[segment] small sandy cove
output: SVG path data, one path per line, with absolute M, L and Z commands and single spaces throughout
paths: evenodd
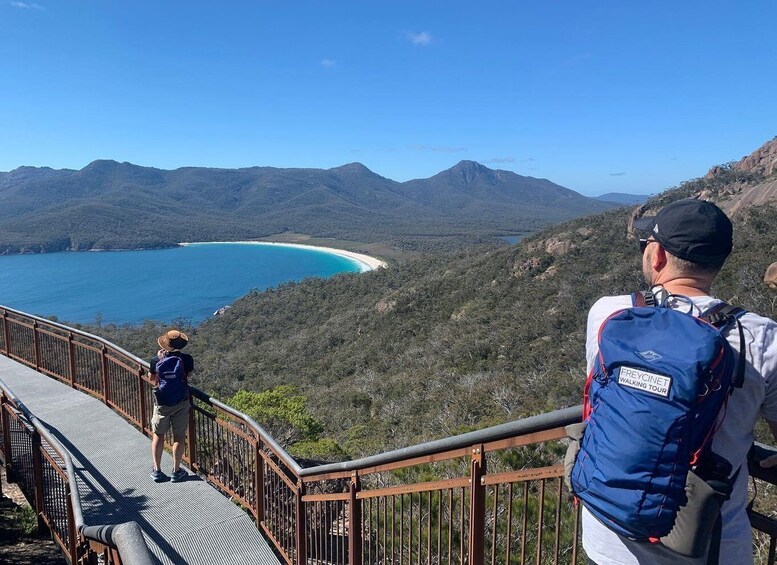
M 385 268 L 388 266 L 386 262 L 371 256 L 340 249 L 327 247 L 293 243 L 289 243 L 249 241 L 222 241 L 218 242 L 182 242 L 178 244 L 184 246 L 208 244 L 240 244 L 263 245 L 293 247 L 298 248 L 315 250 L 329 253 L 348 258 L 355 261 L 359 264 L 361 272 L 371 271 L 380 268 Z

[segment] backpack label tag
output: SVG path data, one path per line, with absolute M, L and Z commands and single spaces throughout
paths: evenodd
M 664 397 L 668 397 L 672 381 L 671 377 L 666 376 L 622 365 L 617 382 L 621 385 L 640 390 L 656 395 Z
M 643 359 L 648 362 L 653 362 L 663 358 L 662 356 L 652 350 L 647 350 L 640 352 L 635 352 L 635 354 Z

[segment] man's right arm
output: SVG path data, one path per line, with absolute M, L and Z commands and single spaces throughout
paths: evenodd
M 761 369 L 766 377 L 767 386 L 766 395 L 762 412 L 771 432 L 773 438 L 777 443 L 777 420 L 775 416 L 777 412 L 777 371 L 777 324 L 770 322 L 765 329 L 763 335 L 763 342 L 761 346 L 763 352 L 762 365 Z M 777 466 L 777 455 L 773 455 L 761 461 L 760 465 L 765 468 L 773 467 Z
M 160 358 L 156 356 L 150 360 L 149 364 L 149 368 L 150 378 L 153 386 L 155 387 L 159 385 L 158 377 L 156 371 L 156 366 Z

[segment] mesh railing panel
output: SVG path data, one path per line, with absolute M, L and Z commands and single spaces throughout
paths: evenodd
M 39 358 L 41 371 L 62 381 L 68 382 L 70 373 L 69 352 L 67 337 L 60 332 L 47 331 L 38 331 L 38 337 L 40 352 Z
M 42 469 L 43 501 L 43 510 L 48 525 L 57 541 L 65 552 L 69 552 L 71 531 L 68 510 L 69 491 L 67 478 L 63 468 L 44 456 Z
M 102 376 L 102 370 L 101 355 L 99 351 L 81 342 L 75 342 L 74 347 L 75 383 L 76 387 L 89 392 L 98 398 L 102 398 L 104 394 Z
M 109 387 L 109 396 L 111 404 L 138 426 L 142 424 L 139 388 L 139 378 L 138 369 L 132 369 L 119 362 L 120 361 L 110 356 L 107 359 L 107 367 Z
M 32 428 L 25 422 L 21 418 L 17 412 L 7 407 L 9 415 L 10 450 L 11 448 L 10 460 L 12 475 L 19 485 L 26 498 L 34 503 L 35 499 L 35 482 L 33 460 Z
M 11 316 L 6 318 L 8 325 L 8 337 L 9 355 L 30 365 L 35 366 L 35 349 L 34 330 L 22 321 Z

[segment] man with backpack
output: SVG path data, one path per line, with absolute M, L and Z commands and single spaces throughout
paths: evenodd
M 633 222 L 636 230 L 646 232 L 641 242 L 643 274 L 652 292 L 600 298 L 588 313 L 586 352 L 589 377 L 585 401 L 588 424 L 571 474 L 572 487 L 582 504 L 583 545 L 590 562 L 596 565 L 720 563 L 724 565 L 753 564 L 752 535 L 746 509 L 748 499 L 747 453 L 753 441 L 753 426 L 761 415 L 765 418 L 777 439 L 777 324 L 773 320 L 726 306 L 709 294 L 712 284 L 732 249 L 733 224 L 715 204 L 695 199 L 678 200 L 662 208 L 655 217 L 643 217 Z M 650 369 L 675 356 L 681 363 L 697 355 L 702 355 L 697 365 L 709 364 L 699 371 L 700 379 L 711 378 L 708 382 L 684 387 L 692 392 L 676 402 L 683 388 L 681 377 L 666 369 Z M 650 432 L 640 422 L 660 421 L 665 412 L 685 402 L 687 415 L 677 420 L 655 445 L 642 447 Z M 716 533 L 688 533 L 689 522 L 680 525 L 684 506 L 692 507 L 693 492 L 709 491 L 711 503 L 691 518 L 690 529 L 718 519 Z M 710 336 L 710 360 L 687 343 L 688 336 Z M 608 359 L 616 345 L 633 354 L 632 361 L 616 367 Z M 633 524 L 620 519 L 644 512 L 648 526 L 635 534 Z M 672 543 L 703 545 L 703 554 L 677 553 Z M 680 506 L 669 513 L 668 523 L 649 534 L 649 527 L 668 518 L 663 504 Z M 618 427 L 604 434 L 600 432 L 609 424 L 603 418 L 620 418 Z M 654 461 L 637 461 L 643 453 L 655 453 Z M 629 347 L 629 331 L 636 335 L 639 346 Z M 635 487 L 623 484 L 644 484 L 644 490 L 634 497 Z M 687 486 L 699 475 L 703 479 L 689 490 Z M 719 406 L 711 408 L 711 399 L 717 393 Z M 612 409 L 619 396 L 629 400 Z M 690 315 L 679 317 L 668 310 L 680 311 Z M 676 330 L 676 321 L 689 331 Z M 664 498 L 652 498 L 658 489 Z M 720 349 L 713 349 L 716 338 L 720 342 Z M 621 475 L 612 481 L 608 474 Z M 685 472 L 672 474 L 685 466 Z
M 154 408 L 151 426 L 153 433 L 151 447 L 153 465 L 151 475 L 155 482 L 179 482 L 187 478 L 187 473 L 180 467 L 189 421 L 190 405 L 188 387 L 188 379 L 194 370 L 193 356 L 180 352 L 188 343 L 188 335 L 176 329 L 171 329 L 157 339 L 160 349 L 150 362 L 151 377 L 154 382 Z M 171 476 L 167 476 L 160 467 L 164 446 L 164 437 L 171 429 L 173 437 L 173 467 Z

